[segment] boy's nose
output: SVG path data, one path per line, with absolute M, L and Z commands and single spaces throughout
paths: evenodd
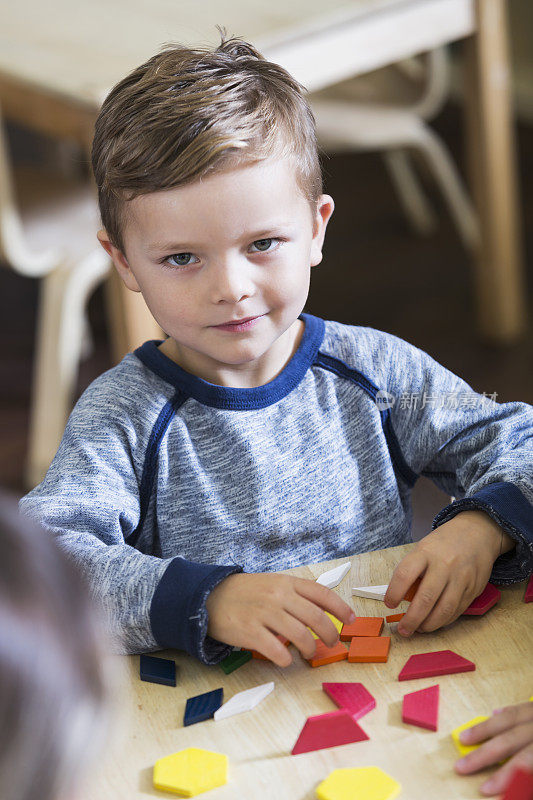
M 213 303 L 236 303 L 254 294 L 253 281 L 246 264 L 238 259 L 219 262 L 214 268 L 211 283 L 211 295 Z

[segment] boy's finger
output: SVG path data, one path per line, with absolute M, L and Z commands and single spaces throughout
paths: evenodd
M 313 631 L 327 646 L 331 647 L 335 645 L 339 638 L 339 633 L 331 620 L 326 615 L 322 608 L 302 597 L 296 597 L 287 610 L 292 614 L 302 623 Z
M 295 645 L 305 659 L 309 659 L 314 655 L 316 648 L 316 641 L 312 636 L 308 628 L 304 622 L 297 618 L 290 612 L 284 612 L 276 619 L 276 630 L 280 633 Z M 325 617 L 327 623 L 331 622 Z M 334 630 L 334 626 L 330 623 Z M 319 612 L 324 616 L 322 612 Z
M 532 749 L 533 729 L 533 723 L 519 725 L 487 740 L 478 748 L 457 761 L 455 766 L 457 771 L 463 774 L 473 773 L 492 765 L 496 764 L 516 754 L 528 746 Z
M 429 616 L 436 605 L 446 585 L 446 579 L 442 577 L 437 570 L 427 571 L 422 580 L 419 588 L 405 615 L 400 621 L 398 625 L 398 634 L 405 636 L 409 636 L 415 631 L 419 629 L 422 624 Z
M 431 632 L 449 624 L 459 617 L 462 610 L 467 606 L 463 604 L 463 599 L 465 595 L 464 590 L 462 586 L 451 581 L 445 588 L 438 600 L 434 608 L 418 629 L 422 632 Z
M 292 662 L 292 656 L 287 646 L 283 645 L 274 633 L 265 628 L 263 628 L 254 641 L 253 649 L 256 650 L 279 667 L 288 667 Z
M 530 749 L 521 752 L 511 759 L 486 781 L 481 785 L 480 790 L 484 795 L 489 796 L 497 794 L 499 795 L 506 791 L 509 783 L 516 769 L 522 769 L 533 773 L 533 751 Z
M 532 702 L 506 707 L 488 719 L 464 731 L 460 735 L 460 739 L 462 743 L 468 745 L 475 744 L 502 733 L 515 725 L 529 722 L 533 722 L 533 703 Z
M 324 610 L 328 611 L 341 621 L 345 623 L 353 622 L 356 616 L 352 608 L 338 595 L 332 590 L 314 581 L 304 579 L 300 579 L 295 583 L 295 587 L 298 594 L 315 604 Z
M 421 553 L 414 551 L 407 556 L 399 563 L 394 571 L 386 593 L 384 599 L 385 605 L 389 608 L 396 608 L 404 598 L 409 589 L 413 584 L 423 573 L 427 566 L 427 562 L 425 556 Z

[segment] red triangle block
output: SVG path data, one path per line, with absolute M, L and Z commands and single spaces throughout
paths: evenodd
M 482 593 L 474 599 L 468 608 L 463 611 L 463 615 L 483 615 L 499 601 L 501 597 L 501 593 L 495 586 L 490 583 L 488 583 Z
M 365 740 L 369 738 L 352 716 L 346 709 L 340 709 L 336 711 L 320 715 L 309 717 L 306 721 L 298 738 L 291 752 L 296 754 L 323 749 Z
M 408 680 L 469 671 L 475 670 L 475 664 L 450 650 L 444 650 L 414 655 L 410 657 L 399 674 L 399 681 Z
M 403 699 L 402 710 L 402 722 L 411 724 L 434 731 L 437 731 L 439 697 L 439 685 L 435 685 L 424 689 L 406 694 Z
M 362 683 L 351 682 L 341 683 L 327 683 L 322 683 L 322 688 L 339 707 L 348 711 L 356 721 L 377 706 L 375 699 L 365 687 Z
M 532 574 L 529 580 L 526 590 L 524 600 L 524 602 L 533 602 L 533 574 Z
M 513 774 L 502 800 L 533 800 L 533 773 L 518 767 Z

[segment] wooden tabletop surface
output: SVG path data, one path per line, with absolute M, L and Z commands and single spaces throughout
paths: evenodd
M 523 603 L 525 583 L 502 589 L 501 602 L 483 617 L 463 617 L 447 629 L 431 634 L 419 634 L 407 640 L 395 633 L 395 626 L 384 625 L 383 635 L 392 635 L 390 657 L 386 664 L 351 664 L 346 661 L 312 669 L 292 645 L 293 664 L 285 669 L 254 659 L 227 676 L 219 666 L 207 667 L 177 650 L 160 653 L 177 661 L 178 686 L 173 688 L 139 681 L 139 656 L 118 657 L 119 690 L 117 698 L 118 725 L 82 800 L 110 800 L 168 796 L 152 788 L 152 768 L 157 759 L 191 746 L 225 753 L 229 759 L 229 783 L 204 795 L 215 800 L 271 800 L 314 800 L 316 786 L 336 767 L 379 766 L 403 785 L 400 797 L 410 800 L 448 800 L 478 798 L 482 776 L 458 777 L 452 767 L 458 757 L 450 737 L 451 730 L 476 716 L 490 713 L 493 708 L 527 700 L 533 693 L 533 606 Z M 361 681 L 377 700 L 377 707 L 359 721 L 370 740 L 293 756 L 291 750 L 307 717 L 336 709 L 321 687 L 323 681 Z M 212 719 L 184 728 L 182 719 L 187 698 L 223 686 L 225 700 L 240 691 L 274 680 L 275 690 L 252 711 L 216 722 Z M 335 590 L 362 616 L 389 614 L 382 602 L 351 597 L 351 586 L 387 583 L 396 564 L 412 545 L 354 556 L 351 571 Z M 474 672 L 403 682 L 397 680 L 401 668 L 411 654 L 448 648 L 475 662 Z M 440 683 L 439 729 L 436 733 L 401 723 L 401 700 L 406 693 Z M 347 559 L 290 570 L 299 577 L 314 578 Z

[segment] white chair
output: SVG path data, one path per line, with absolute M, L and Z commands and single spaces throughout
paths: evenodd
M 96 240 L 98 217 L 95 191 L 88 178 L 75 178 L 33 167 L 11 169 L 6 141 L 0 118 L 0 262 L 24 276 L 41 278 L 30 417 L 29 444 L 24 479 L 29 489 L 41 481 L 58 446 L 72 403 L 80 361 L 90 344 L 86 312 L 87 303 L 94 289 L 108 274 L 111 262 Z
M 446 48 L 439 48 L 427 54 L 423 59 L 412 59 L 395 66 L 414 79 L 425 78 L 421 96 L 417 100 L 403 103 L 379 100 L 367 89 L 370 100 L 358 97 L 358 84 L 364 84 L 364 77 L 310 96 L 317 124 L 318 140 L 324 149 L 336 152 L 347 150 L 383 151 L 386 164 L 404 210 L 414 229 L 421 234 L 427 234 L 434 230 L 437 221 L 413 168 L 410 150 L 418 153 L 439 186 L 464 245 L 469 249 L 475 248 L 479 241 L 479 228 L 475 211 L 452 158 L 439 136 L 426 124 L 426 120 L 435 116 L 444 104 L 448 91 L 448 66 Z

